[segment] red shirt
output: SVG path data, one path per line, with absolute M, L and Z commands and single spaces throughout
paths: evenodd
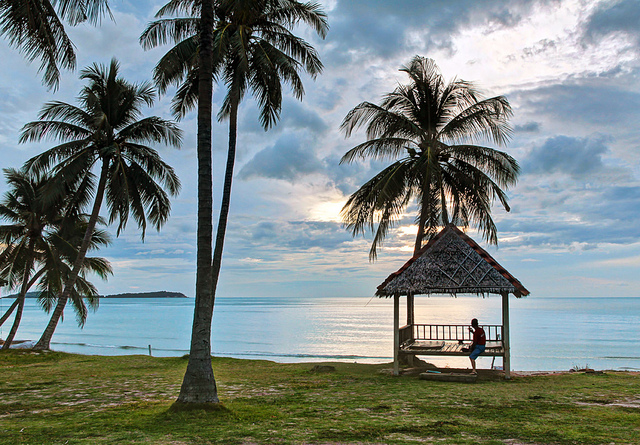
M 473 343 L 476 345 L 485 345 L 486 343 L 486 337 L 485 332 L 481 327 L 477 327 L 474 332 L 473 335 Z

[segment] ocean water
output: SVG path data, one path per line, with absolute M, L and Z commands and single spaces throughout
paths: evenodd
M 392 361 L 393 300 L 367 297 L 328 298 L 264 298 L 218 297 L 214 312 L 211 352 L 217 356 L 266 359 L 281 362 L 344 361 L 366 363 L 379 363 Z M 512 370 L 567 370 L 575 366 L 599 369 L 640 370 L 640 297 L 600 298 L 530 297 L 521 299 L 510 297 Z M 150 344 L 153 356 L 180 356 L 188 353 L 194 302 L 190 299 L 103 299 L 97 312 L 90 313 L 84 328 L 80 330 L 69 307 L 55 334 L 51 346 L 55 350 L 77 353 L 102 355 L 147 354 Z M 416 300 L 416 322 L 432 324 L 467 324 L 474 316 L 483 324 L 501 324 L 501 297 L 458 296 L 427 297 L 419 296 Z M 34 299 L 28 299 L 17 338 L 37 340 L 49 319 Z M 469 366 L 468 358 L 460 357 L 422 357 L 439 366 Z M 492 366 L 492 357 L 480 357 L 479 367 Z M 0 337 L 5 338 L 10 328 L 11 319 L 0 328 Z M 13 300 L 0 299 L 0 311 L 4 312 Z M 405 299 L 401 300 L 401 321 L 402 325 Z M 494 365 L 503 365 L 499 357 Z

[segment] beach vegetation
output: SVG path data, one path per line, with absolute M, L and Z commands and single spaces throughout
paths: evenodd
M 569 444 L 640 443 L 640 383 L 638 373 L 606 371 L 602 374 L 576 373 L 549 373 L 542 375 L 516 375 L 509 381 L 481 373 L 477 383 L 435 382 L 420 380 L 417 375 L 392 376 L 390 364 L 329 363 L 336 371 L 323 373 L 311 372 L 316 363 L 282 364 L 266 361 L 213 357 L 222 405 L 214 412 L 202 409 L 176 411 L 170 410 L 188 359 L 139 356 L 104 357 L 75 355 L 53 352 L 34 353 L 9 350 L 0 354 L 0 427 L 4 444 L 32 443 L 225 444 L 389 444 L 400 445 L 420 443 L 467 444 Z
M 67 184 L 54 181 L 46 174 L 29 175 L 24 170 L 4 169 L 9 188 L 0 204 L 0 217 L 6 224 L 0 225 L 0 240 L 2 247 L 0 254 L 0 276 L 6 287 L 20 289 L 14 301 L 0 319 L 0 326 L 16 311 L 12 327 L 3 345 L 4 350 L 11 346 L 21 321 L 27 291 L 37 284 L 39 301 L 45 310 L 50 310 L 52 305 L 70 271 L 70 266 L 75 260 L 88 218 L 80 211 L 83 203 L 88 199 L 88 188 L 81 183 L 71 190 Z M 88 313 L 83 296 L 92 308 L 96 308 L 98 293 L 94 285 L 85 278 L 88 271 L 104 279 L 112 272 L 109 262 L 102 258 L 86 257 L 82 263 L 80 275 L 71 292 L 71 299 L 80 325 L 84 324 Z M 111 242 L 108 234 L 101 230 L 94 230 L 88 248 L 95 249 Z
M 260 110 L 260 123 L 266 131 L 278 121 L 281 109 L 283 84 L 288 85 L 296 98 L 303 99 L 304 89 L 299 73 L 302 69 L 314 79 L 322 70 L 323 66 L 316 51 L 309 43 L 293 34 L 291 29 L 302 23 L 311 27 L 323 39 L 328 29 L 326 17 L 319 4 L 299 2 L 295 0 L 224 0 L 216 3 L 214 10 L 212 70 L 213 78 L 226 87 L 226 95 L 218 115 L 218 120 L 229 119 L 229 134 L 226 169 L 212 262 L 210 299 L 213 307 L 222 260 L 223 249 L 228 219 L 237 143 L 238 108 L 246 93 L 250 92 L 257 99 Z M 198 103 L 199 66 L 198 2 L 172 1 L 158 12 L 157 17 L 183 12 L 189 17 L 162 19 L 151 23 L 141 37 L 141 43 L 147 49 L 169 42 L 175 45 L 158 63 L 154 71 L 154 78 L 160 91 L 164 92 L 171 85 L 177 85 L 178 89 L 173 101 L 173 112 L 179 119 Z M 210 327 L 208 331 L 198 330 L 199 343 L 209 342 Z M 179 400 L 195 399 L 181 394 Z
M 516 183 L 520 168 L 516 160 L 505 152 L 475 144 L 479 141 L 487 140 L 498 145 L 506 145 L 512 131 L 508 121 L 512 114 L 508 100 L 503 96 L 485 98 L 471 82 L 455 79 L 447 83 L 432 59 L 416 56 L 399 70 L 409 75 L 410 83 L 400 85 L 391 93 L 385 95 L 380 103 L 362 102 L 350 111 L 341 123 L 341 129 L 348 138 L 359 127 L 366 126 L 366 141 L 350 149 L 341 159 L 341 163 L 350 163 L 359 160 L 394 161 L 350 196 L 341 213 L 344 224 L 354 236 L 371 230 L 374 234 L 369 256 L 374 261 L 379 247 L 390 230 L 404 217 L 407 207 L 415 201 L 417 233 L 414 246 L 414 254 L 422 247 L 424 240 L 434 236 L 442 226 L 452 223 L 464 227 L 475 225 L 489 243 L 497 244 L 497 230 L 491 214 L 493 201 L 497 200 L 506 211 L 510 210 L 505 191 Z
M 60 69 L 75 69 L 76 65 L 75 46 L 68 36 L 64 26 L 65 21 L 72 26 L 87 22 L 96 25 L 104 15 L 111 15 L 107 0 L 1 0 L 0 5 L 0 34 L 7 39 L 9 44 L 24 54 L 28 61 L 41 60 L 39 71 L 44 71 L 43 82 L 48 87 L 57 89 L 60 79 Z
M 178 147 L 181 142 L 181 132 L 175 123 L 155 116 L 142 118 L 141 107 L 153 105 L 156 93 L 152 85 L 147 82 L 137 84 L 131 83 L 119 76 L 119 64 L 114 58 L 108 66 L 94 64 L 82 70 L 80 78 L 88 82 L 79 95 L 80 106 L 58 101 L 46 103 L 38 115 L 39 119 L 23 126 L 20 142 L 35 142 L 48 139 L 55 139 L 62 142 L 25 162 L 25 171 L 36 176 L 48 172 L 54 181 L 89 190 L 94 198 L 82 241 L 68 277 L 58 298 L 50 320 L 35 348 L 48 350 L 50 341 L 79 275 L 98 220 L 102 203 L 106 202 L 109 223 L 118 222 L 116 235 L 126 228 L 130 214 L 144 237 L 148 222 L 158 231 L 167 220 L 171 209 L 169 196 L 179 193 L 180 182 L 172 167 L 163 161 L 156 150 L 145 144 L 156 143 Z M 99 168 L 98 178 L 92 171 Z

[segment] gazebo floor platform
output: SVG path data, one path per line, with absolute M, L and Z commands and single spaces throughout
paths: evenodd
M 400 349 L 400 352 L 413 355 L 427 355 L 458 356 L 468 356 L 470 351 L 463 351 L 463 348 L 468 348 L 470 343 L 460 343 L 456 341 L 428 340 L 411 340 L 403 344 Z M 488 340 L 485 351 L 480 356 L 504 356 L 504 348 L 501 342 L 489 342 Z

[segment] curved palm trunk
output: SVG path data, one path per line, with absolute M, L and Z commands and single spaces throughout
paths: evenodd
M 22 315 L 27 291 L 29 287 L 29 277 L 31 269 L 33 266 L 34 259 L 33 254 L 34 246 L 34 242 L 32 239 L 29 244 L 29 252 L 31 252 L 29 260 L 27 262 L 24 273 L 20 294 L 17 300 L 18 301 L 18 305 L 13 325 L 6 339 L 2 349 L 8 349 L 11 345 L 16 334 L 20 323 Z
M 59 321 L 63 313 L 64 309 L 74 287 L 85 259 L 98 218 L 104 195 L 106 185 L 109 163 L 104 159 L 101 172 L 92 212 L 80 247 L 76 258 L 74 262 L 71 274 L 65 283 L 64 288 L 60 296 L 48 324 L 39 340 L 36 344 L 33 349 L 38 350 L 50 349 L 50 342 Z
M 12 304 L 3 315 L 0 319 L 0 326 L 2 326 L 10 316 L 18 305 L 19 301 L 19 298 L 16 298 Z
M 213 297 L 215 297 L 221 266 L 222 256 L 230 205 L 230 201 L 237 140 L 237 115 L 239 103 L 236 97 L 231 105 L 229 131 L 229 145 L 222 199 L 216 238 L 215 248 L 212 265 L 212 289 Z
M 211 328 L 214 301 L 211 283 L 212 276 L 211 269 L 213 229 L 212 224 L 213 205 L 212 164 L 212 143 L 213 35 L 214 16 L 213 11 L 213 0 L 204 0 L 201 6 L 198 102 L 198 138 L 197 142 L 198 162 L 198 205 L 196 294 L 189 360 L 176 404 L 219 404 L 216 384 L 211 363 Z
M 19 298 L 16 298 L 12 304 L 3 315 L 0 319 L 0 326 L 2 326 L 13 312 L 19 303 Z M 29 282 L 27 287 L 27 291 L 34 285 L 37 280 L 46 271 L 42 268 Z M 26 292 L 25 297 L 26 299 Z

